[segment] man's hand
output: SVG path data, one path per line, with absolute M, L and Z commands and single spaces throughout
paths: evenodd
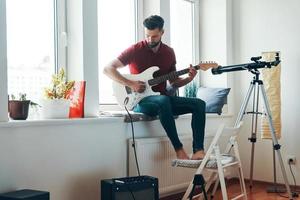
M 189 71 L 188 75 L 191 82 L 193 80 L 197 73 L 197 70 L 194 68 L 193 67 L 190 63 Z
M 129 85 L 130 88 L 134 91 L 140 93 L 144 92 L 146 88 L 145 82 L 141 81 L 131 81 Z

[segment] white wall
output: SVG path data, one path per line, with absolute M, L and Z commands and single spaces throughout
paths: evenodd
M 127 139 L 131 137 L 131 129 L 130 124 L 123 122 L 123 118 L 100 118 L 76 120 L 55 120 L 0 123 L 0 193 L 25 188 L 29 188 L 49 191 L 52 200 L 93 200 L 100 199 L 100 180 L 103 179 L 117 177 L 123 177 L 127 175 Z M 134 124 L 136 137 L 154 137 L 166 135 L 159 121 L 155 120 L 150 122 L 139 122 Z M 191 134 L 190 121 L 190 117 L 186 116 L 176 120 L 178 131 L 181 134 Z M 208 116 L 207 125 L 208 130 L 214 130 L 222 121 L 232 125 L 232 118 L 212 117 Z M 190 153 L 192 149 L 187 149 Z
M 250 62 L 250 57 L 260 55 L 264 51 L 280 51 L 282 63 L 281 85 L 282 137 L 279 141 L 282 146 L 281 151 L 286 164 L 286 155 L 295 155 L 297 160 L 294 170 L 298 186 L 300 182 L 300 151 L 299 144 L 300 138 L 298 125 L 300 118 L 299 114 L 300 108 L 299 102 L 300 94 L 299 80 L 300 68 L 300 50 L 299 46 L 300 42 L 300 15 L 299 11 L 300 5 L 300 1 L 296 0 L 239 0 L 233 2 L 233 21 L 234 63 L 239 63 Z M 273 181 L 272 166 L 272 146 L 271 141 L 259 139 L 256 145 L 255 162 L 254 179 L 258 180 L 269 181 Z M 247 139 L 250 135 L 250 118 L 247 116 L 247 123 L 243 130 L 239 143 L 241 147 L 241 156 L 246 177 L 249 178 L 249 172 L 250 154 L 251 146 Z M 235 95 L 237 108 L 241 103 L 252 78 L 250 73 L 245 71 L 241 72 L 236 72 L 236 97 Z M 293 184 L 289 169 L 286 165 L 286 170 L 289 175 L 290 184 Z M 282 177 L 278 166 L 277 167 L 278 177 L 282 183 Z
M 43 122 L 19 125 L 15 124 L 0 128 L 0 139 L 1 143 L 0 148 L 0 192 L 3 192 L 26 188 L 49 191 L 52 200 L 99 199 L 100 190 L 99 189 L 101 179 L 119 176 L 124 176 L 126 172 L 126 133 L 119 131 L 124 124 L 116 126 L 109 122 L 100 120 L 80 122 L 81 121 L 71 121 L 47 123 Z
M 231 39 L 231 24 L 228 22 L 231 22 L 231 13 L 227 12 L 228 8 L 231 8 L 231 0 L 201 0 L 200 5 L 200 60 L 205 61 L 214 61 L 221 65 L 226 65 L 231 62 L 231 48 Z M 227 74 L 217 75 L 219 76 L 212 75 L 211 71 L 209 70 L 205 72 L 201 71 L 201 76 L 200 80 L 202 85 L 208 87 L 228 87 L 227 78 Z
M 201 61 L 214 61 L 218 63 L 218 65 L 225 66 L 232 63 L 232 42 L 233 38 L 232 33 L 232 0 L 200 0 L 200 21 L 200 36 L 199 40 L 200 44 L 200 51 L 199 56 Z M 233 113 L 235 108 L 234 97 L 235 93 L 233 79 L 233 75 L 225 73 L 218 75 L 213 75 L 210 69 L 206 71 L 200 71 L 200 79 L 201 85 L 205 87 L 222 88 L 232 88 L 229 94 L 228 99 L 228 105 L 227 109 L 228 113 Z

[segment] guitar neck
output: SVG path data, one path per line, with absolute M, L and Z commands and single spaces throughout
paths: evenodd
M 187 68 L 182 70 L 181 70 L 168 73 L 168 74 L 163 75 L 159 77 L 154 78 L 148 81 L 148 84 L 151 86 L 159 84 L 168 80 L 173 80 L 184 74 L 187 74 L 189 72 L 189 68 Z M 199 66 L 197 65 L 192 67 L 197 70 L 199 69 Z

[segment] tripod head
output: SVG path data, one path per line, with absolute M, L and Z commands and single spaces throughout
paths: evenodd
M 277 66 L 281 61 L 280 62 L 279 52 L 276 52 L 275 59 L 274 61 L 268 62 L 264 61 L 260 61 L 260 59 L 263 57 L 259 56 L 255 57 L 251 57 L 251 59 L 249 60 L 253 61 L 252 63 L 248 63 L 235 65 L 223 66 L 218 66 L 217 68 L 213 68 L 211 71 L 213 75 L 220 74 L 226 72 L 231 72 L 245 70 L 252 71 L 250 72 L 256 71 L 261 68 L 269 68 Z

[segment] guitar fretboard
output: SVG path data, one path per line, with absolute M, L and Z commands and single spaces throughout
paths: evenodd
M 166 81 L 167 80 L 173 80 L 184 74 L 187 74 L 189 72 L 189 68 L 188 68 L 178 71 L 171 72 L 165 75 L 159 76 L 161 77 L 154 78 L 149 80 L 148 83 L 151 86 L 156 85 Z M 199 69 L 199 66 L 197 65 L 192 67 L 197 70 Z

